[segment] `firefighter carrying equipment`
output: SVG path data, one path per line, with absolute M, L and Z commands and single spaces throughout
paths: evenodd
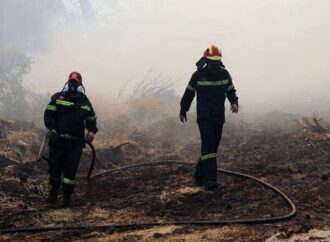
M 69 92 L 60 92 L 53 95 L 50 102 L 47 106 L 44 115 L 45 126 L 50 130 L 55 130 L 56 132 L 52 132 L 49 141 L 49 158 L 48 162 L 49 170 L 49 181 L 52 188 L 49 196 L 48 201 L 52 203 L 56 200 L 58 191 L 62 183 L 63 199 L 63 206 L 66 207 L 70 205 L 71 195 L 74 189 L 75 183 L 75 178 L 82 152 L 83 147 L 85 147 L 85 127 L 90 132 L 95 134 L 98 130 L 96 126 L 96 116 L 91 103 L 84 93 L 77 93 L 73 95 Z M 63 173 L 63 180 L 60 179 Z M 69 83 L 74 81 L 70 80 Z

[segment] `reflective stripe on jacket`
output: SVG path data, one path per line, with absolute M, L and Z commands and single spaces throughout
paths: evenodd
M 238 98 L 236 95 L 236 90 L 233 84 L 232 79 L 229 73 L 225 68 L 221 68 L 215 73 L 209 72 L 207 66 L 201 70 L 197 71 L 193 74 L 189 83 L 181 100 L 181 113 L 187 112 L 189 110 L 196 93 L 197 97 L 197 122 L 209 121 L 212 120 L 218 122 L 225 122 L 225 110 L 224 105 L 226 97 L 227 97 L 231 104 L 238 104 Z
M 84 136 L 85 128 L 89 131 L 96 133 L 98 130 L 96 126 L 96 116 L 91 103 L 85 94 L 79 93 L 77 97 L 72 97 L 66 94 L 61 93 L 57 93 L 52 96 L 50 103 L 48 104 L 44 113 L 44 121 L 47 128 L 51 130 L 55 129 L 58 134 L 66 134 L 83 140 Z

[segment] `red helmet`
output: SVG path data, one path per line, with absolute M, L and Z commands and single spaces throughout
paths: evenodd
M 204 57 L 210 60 L 221 60 L 222 58 L 222 54 L 220 50 L 217 46 L 213 45 L 210 45 L 212 46 L 207 49 L 206 49 L 204 53 Z
M 73 72 L 71 72 L 69 76 L 68 81 L 73 80 L 81 84 L 82 82 L 82 77 L 80 73 L 75 71 Z

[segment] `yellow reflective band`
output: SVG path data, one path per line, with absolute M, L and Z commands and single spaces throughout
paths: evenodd
M 56 104 L 61 105 L 67 106 L 71 106 L 75 104 L 74 103 L 62 100 L 57 99 L 56 102 Z
M 197 85 L 204 86 L 217 86 L 226 85 L 228 84 L 228 80 L 223 80 L 219 81 L 197 81 Z
M 230 85 L 227 90 L 228 91 L 232 90 L 233 88 L 234 90 L 234 85 Z
M 220 60 L 223 58 L 220 56 L 208 56 L 205 58 L 212 60 Z
M 208 159 L 215 158 L 217 157 L 217 153 L 211 153 L 209 154 L 208 154 L 201 156 L 201 160 L 204 160 Z
M 88 106 L 86 105 L 83 106 L 81 106 L 81 108 L 86 110 L 89 111 L 92 109 Z
M 209 47 L 209 54 L 212 55 L 213 51 L 212 47 L 213 46 Z
M 87 117 L 86 120 L 96 120 L 97 117 L 95 116 L 90 116 L 92 117 Z
M 63 178 L 63 183 L 74 185 L 75 184 L 75 180 L 72 180 L 67 178 Z
M 195 92 L 196 90 L 191 86 L 189 85 L 185 88 L 187 89 Z
M 57 110 L 56 106 L 51 105 L 47 105 L 46 110 L 56 111 Z

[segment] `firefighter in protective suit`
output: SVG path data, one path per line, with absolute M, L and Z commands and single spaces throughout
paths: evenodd
M 225 68 L 221 60 L 222 56 L 220 49 L 213 45 L 204 52 L 203 57 L 196 63 L 197 67 L 197 71 L 193 74 L 181 100 L 180 119 L 184 123 L 187 119 L 187 113 L 196 94 L 197 96 L 197 121 L 201 138 L 201 156 L 196 166 L 194 176 L 196 185 L 200 186 L 204 186 L 206 190 L 216 189 L 219 185 L 217 181 L 217 152 L 221 138 L 223 125 L 225 121 L 225 111 L 224 104 L 227 97 L 231 105 L 231 110 L 234 114 L 238 112 L 238 98 L 230 74 Z
M 82 152 L 82 150 L 85 146 L 85 142 L 92 142 L 97 131 L 95 113 L 89 100 L 84 93 L 85 91 L 82 82 L 82 78 L 79 72 L 72 72 L 69 76 L 68 81 L 65 85 L 62 91 L 53 95 L 49 104 L 48 104 L 44 113 L 44 122 L 46 127 L 50 130 L 48 168 L 49 166 L 49 182 L 51 187 L 48 198 L 49 203 L 54 204 L 57 202 L 58 192 L 62 184 L 63 197 L 62 206 L 67 208 L 71 203 L 71 196 L 73 192 L 75 183 L 75 178 Z M 85 129 L 87 129 L 87 133 L 85 136 Z M 61 178 L 63 173 L 63 180 Z

